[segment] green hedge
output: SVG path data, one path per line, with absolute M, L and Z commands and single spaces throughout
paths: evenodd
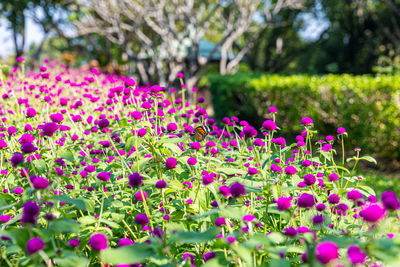
M 397 167 L 400 160 L 400 76 L 376 76 L 328 75 L 320 76 L 298 75 L 286 76 L 251 73 L 221 76 L 212 74 L 208 79 L 216 117 L 220 119 L 226 116 L 238 116 L 256 126 L 260 126 L 265 119 L 269 117 L 267 108 L 272 105 L 278 108 L 277 120 L 287 137 L 293 137 L 300 132 L 300 119 L 305 116 L 312 118 L 318 131 L 322 136 L 328 134 L 340 127 L 345 127 L 349 133 L 347 149 L 359 147 L 379 158 L 384 160 L 386 166 L 393 169 Z

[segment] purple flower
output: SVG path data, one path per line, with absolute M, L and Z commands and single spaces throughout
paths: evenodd
M 129 184 L 132 187 L 137 187 L 142 185 L 143 177 L 138 173 L 132 173 L 132 174 L 128 176 Z
M 360 191 L 354 189 L 354 190 L 349 191 L 347 194 L 347 198 L 350 200 L 357 201 L 355 200 L 363 199 L 363 197 Z
M 6 223 L 12 218 L 8 215 L 4 214 L 0 216 L 0 220 L 2 223 Z
M 297 173 L 297 169 L 293 166 L 292 165 L 287 165 L 289 166 L 285 167 L 285 170 L 284 170 L 287 175 L 293 175 Z
M 135 222 L 142 226 L 145 226 L 149 221 L 149 220 L 146 214 L 145 214 L 139 213 L 141 214 L 137 214 L 135 217 Z
M 272 106 L 268 108 L 268 111 L 271 113 L 277 113 L 277 108 L 274 106 Z
M 12 166 L 15 167 L 19 164 L 20 164 L 24 162 L 24 157 L 23 155 L 19 153 L 15 153 L 15 155 L 14 153 L 10 160 Z
M 193 157 L 189 157 L 191 158 L 188 158 L 187 162 L 188 164 L 193 166 L 194 165 L 197 163 L 197 159 Z
M 78 247 L 80 244 L 80 240 L 77 238 L 73 238 L 75 239 L 71 239 L 68 243 L 71 247 Z
M 240 184 L 242 183 L 236 182 L 231 185 L 229 189 L 232 196 L 232 197 L 236 198 L 242 196 L 246 194 L 246 190 L 244 186 L 244 185 Z
M 316 256 L 317 260 L 323 264 L 326 264 L 338 258 L 339 256 L 338 247 L 335 243 L 328 241 L 324 241 L 326 242 L 322 242 L 316 246 L 315 251 Z
M 303 193 L 298 199 L 297 201 L 297 205 L 300 207 L 305 208 L 311 208 L 313 207 L 315 203 L 315 199 L 313 195 L 307 193 Z
M 45 244 L 41 238 L 37 237 L 33 238 L 32 238 L 27 242 L 26 247 L 26 249 L 29 255 L 31 255 L 37 252 L 37 251 L 42 250 L 45 246 Z
M 6 142 L 2 139 L 0 139 L 0 149 L 7 148 L 8 146 Z
M 194 256 L 192 254 L 188 253 L 183 253 L 182 256 L 183 259 L 188 259 L 189 258 L 191 263 L 193 264 L 194 262 Z
M 16 187 L 15 189 L 14 187 L 13 193 L 18 194 L 22 194 L 24 191 L 25 190 L 21 187 Z
M 306 174 L 303 178 L 305 183 L 308 185 L 312 185 L 315 184 L 316 180 L 315 176 L 311 174 Z
M 338 195 L 336 194 L 331 194 L 330 196 L 329 194 L 328 201 L 330 204 L 335 204 L 339 203 L 340 199 Z
M 375 223 L 377 222 L 385 216 L 385 209 L 379 205 L 377 204 L 373 204 L 366 206 L 364 209 L 359 212 L 359 214 L 366 222 Z
M 339 180 L 339 178 L 337 174 L 335 173 L 331 173 L 328 177 L 330 182 L 337 181 Z
M 248 173 L 249 175 L 253 175 L 258 174 L 258 172 L 257 168 L 255 168 L 249 167 L 248 169 Z
M 167 169 L 171 169 L 175 168 L 177 164 L 177 160 L 175 158 L 169 157 L 171 158 L 167 158 L 166 161 L 165 165 Z
M 219 227 L 223 225 L 226 225 L 226 221 L 224 217 L 218 217 L 215 221 L 215 225 Z
M 268 131 L 272 131 L 276 129 L 277 127 L 276 123 L 274 121 L 270 120 L 267 120 L 263 122 L 262 127 L 263 128 Z
M 169 132 L 176 131 L 177 130 L 177 126 L 176 123 L 169 123 L 167 126 L 167 131 Z
M 165 181 L 164 180 L 160 180 L 156 182 L 155 187 L 159 189 L 162 189 L 166 187 L 167 185 Z
M 127 87 L 131 87 L 135 86 L 135 82 L 134 79 L 130 78 L 127 78 L 124 83 L 124 86 Z
M 253 137 L 257 136 L 258 133 L 256 129 L 253 127 L 249 125 L 244 127 L 243 132 L 244 136 L 249 137 Z
M 337 133 L 340 134 L 344 134 L 346 131 L 346 129 L 342 127 L 340 127 L 337 129 Z
M 366 254 L 362 252 L 360 248 L 354 245 L 352 245 L 348 248 L 347 253 L 347 255 L 350 262 L 355 265 L 356 264 L 362 264 L 365 262 L 366 258 Z
M 131 239 L 127 238 L 121 238 L 120 241 L 119 241 L 117 246 L 120 247 L 121 247 L 134 244 L 134 243 Z
M 202 183 L 206 186 L 214 182 L 214 180 L 213 176 L 209 174 L 204 174 L 206 175 L 203 175 L 202 179 Z
M 284 234 L 287 236 L 291 237 L 295 237 L 297 234 L 297 230 L 293 227 L 288 227 L 284 229 Z
M 277 208 L 279 211 L 283 211 L 288 209 L 291 208 L 292 204 L 291 202 L 292 198 L 293 197 L 279 197 L 277 201 Z
M 312 164 L 310 160 L 304 160 L 302 163 L 302 167 L 307 167 L 311 165 Z
M 29 154 L 35 152 L 37 149 L 33 144 L 28 142 L 29 143 L 26 143 L 22 144 L 21 149 L 21 151 L 25 154 Z
M 215 252 L 208 252 L 204 254 L 203 257 L 204 262 L 206 262 L 211 259 L 216 257 L 217 256 Z
M 311 118 L 307 117 L 303 117 L 301 120 L 301 124 L 305 126 L 312 126 L 313 124 L 313 120 Z
M 110 173 L 106 172 L 100 172 L 99 174 L 98 172 L 97 178 L 100 180 L 108 182 L 110 179 Z
M 316 208 L 318 211 L 322 211 L 326 209 L 326 205 L 322 203 L 318 203 L 316 206 Z
M 233 236 L 230 236 L 226 237 L 227 242 L 231 244 L 235 242 L 236 240 L 237 239 Z
M 110 124 L 109 120 L 105 119 L 101 119 L 98 123 L 99 128 L 102 129 L 108 127 Z
M 198 142 L 192 142 L 190 145 L 192 149 L 199 150 L 201 148 L 201 144 Z
M 43 127 L 43 134 L 50 137 L 54 135 L 53 134 L 57 131 L 59 127 L 56 123 L 52 122 L 47 122 L 49 123 L 45 123 Z
M 36 189 L 45 189 L 49 186 L 49 182 L 46 178 L 42 177 L 38 177 L 34 179 L 32 183 L 33 183 L 33 187 Z
M 317 225 L 322 224 L 325 220 L 323 215 L 315 215 L 312 219 L 312 223 L 315 225 Z
M 36 224 L 36 221 L 40 211 L 40 209 L 37 203 L 32 201 L 29 201 L 25 203 L 23 207 L 23 214 L 21 220 L 21 221 L 25 223 L 29 223 Z
M 26 112 L 26 116 L 29 118 L 35 117 L 37 113 L 35 109 L 33 108 L 28 108 Z
M 64 119 L 63 115 L 60 113 L 54 113 L 56 114 L 52 114 L 51 113 L 50 118 L 52 122 L 59 123 L 63 121 Z
M 400 206 L 399 200 L 394 192 L 390 191 L 386 191 L 382 193 L 381 197 L 383 204 L 384 205 L 386 209 L 395 210 L 399 209 L 399 205 Z
M 219 187 L 219 191 L 224 197 L 228 197 L 230 194 L 230 188 L 228 186 L 224 185 L 223 185 Z
M 142 137 L 146 135 L 147 133 L 147 129 L 143 128 L 142 128 L 138 130 L 137 135 L 140 137 Z
M 104 234 L 100 233 L 96 233 L 92 235 L 89 240 L 89 244 L 93 250 L 99 251 L 107 249 L 108 245 L 108 240 L 106 236 Z
M 244 215 L 242 219 L 243 219 L 243 221 L 247 222 L 251 222 L 257 218 L 253 215 L 251 214 L 247 214 L 245 215 Z

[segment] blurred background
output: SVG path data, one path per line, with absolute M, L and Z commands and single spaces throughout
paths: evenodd
M 257 127 L 268 117 L 267 107 L 273 105 L 278 107 L 278 121 L 285 137 L 292 138 L 300 132 L 299 118 L 306 116 L 313 118 L 321 137 L 336 133 L 337 127 L 345 127 L 349 133 L 346 149 L 353 156 L 355 147 L 362 147 L 362 154 L 370 154 L 378 159 L 378 164 L 367 163 L 360 172 L 376 177 L 374 182 L 396 187 L 398 179 L 385 179 L 399 177 L 400 151 L 400 0 L 266 0 L 149 0 L 145 1 L 125 0 L 0 0 L 0 59 L 4 76 L 10 71 L 3 65 L 15 65 L 17 57 L 24 56 L 28 68 L 39 67 L 44 58 L 54 58 L 72 67 L 98 68 L 105 72 L 134 77 L 140 85 L 156 83 L 168 87 L 178 86 L 176 76 L 178 72 L 184 72 L 186 85 L 190 88 L 196 86 L 200 95 L 205 98 L 211 112 L 220 120 L 224 117 L 238 116 Z

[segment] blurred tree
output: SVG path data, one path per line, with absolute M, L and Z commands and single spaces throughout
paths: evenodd
M 121 46 L 123 52 L 122 59 L 134 60 L 138 72 L 142 81 L 157 82 L 165 86 L 175 80 L 178 72 L 184 72 L 188 86 L 193 86 L 199 78 L 200 71 L 212 58 L 216 53 L 220 53 L 219 70 L 222 74 L 233 72 L 237 69 L 239 63 L 251 49 L 255 41 L 266 28 L 274 26 L 273 18 L 287 8 L 297 9 L 302 7 L 302 0 L 278 0 L 274 1 L 250 0 L 211 0 L 205 1 L 183 0 L 160 1 L 152 0 L 147 1 L 127 0 L 97 0 L 85 1 L 81 0 L 76 7 L 77 14 L 74 22 L 80 35 L 86 36 L 92 34 L 97 34 L 105 37 L 112 42 Z M 200 56 L 199 41 L 212 35 L 210 39 L 216 43 L 215 49 L 206 57 Z M 263 19 L 256 19 L 260 14 Z

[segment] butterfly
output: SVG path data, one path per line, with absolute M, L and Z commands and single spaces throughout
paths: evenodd
M 200 142 L 204 140 L 204 138 L 213 130 L 207 125 L 202 125 L 204 126 L 199 126 L 195 128 L 195 137 L 196 141 Z

